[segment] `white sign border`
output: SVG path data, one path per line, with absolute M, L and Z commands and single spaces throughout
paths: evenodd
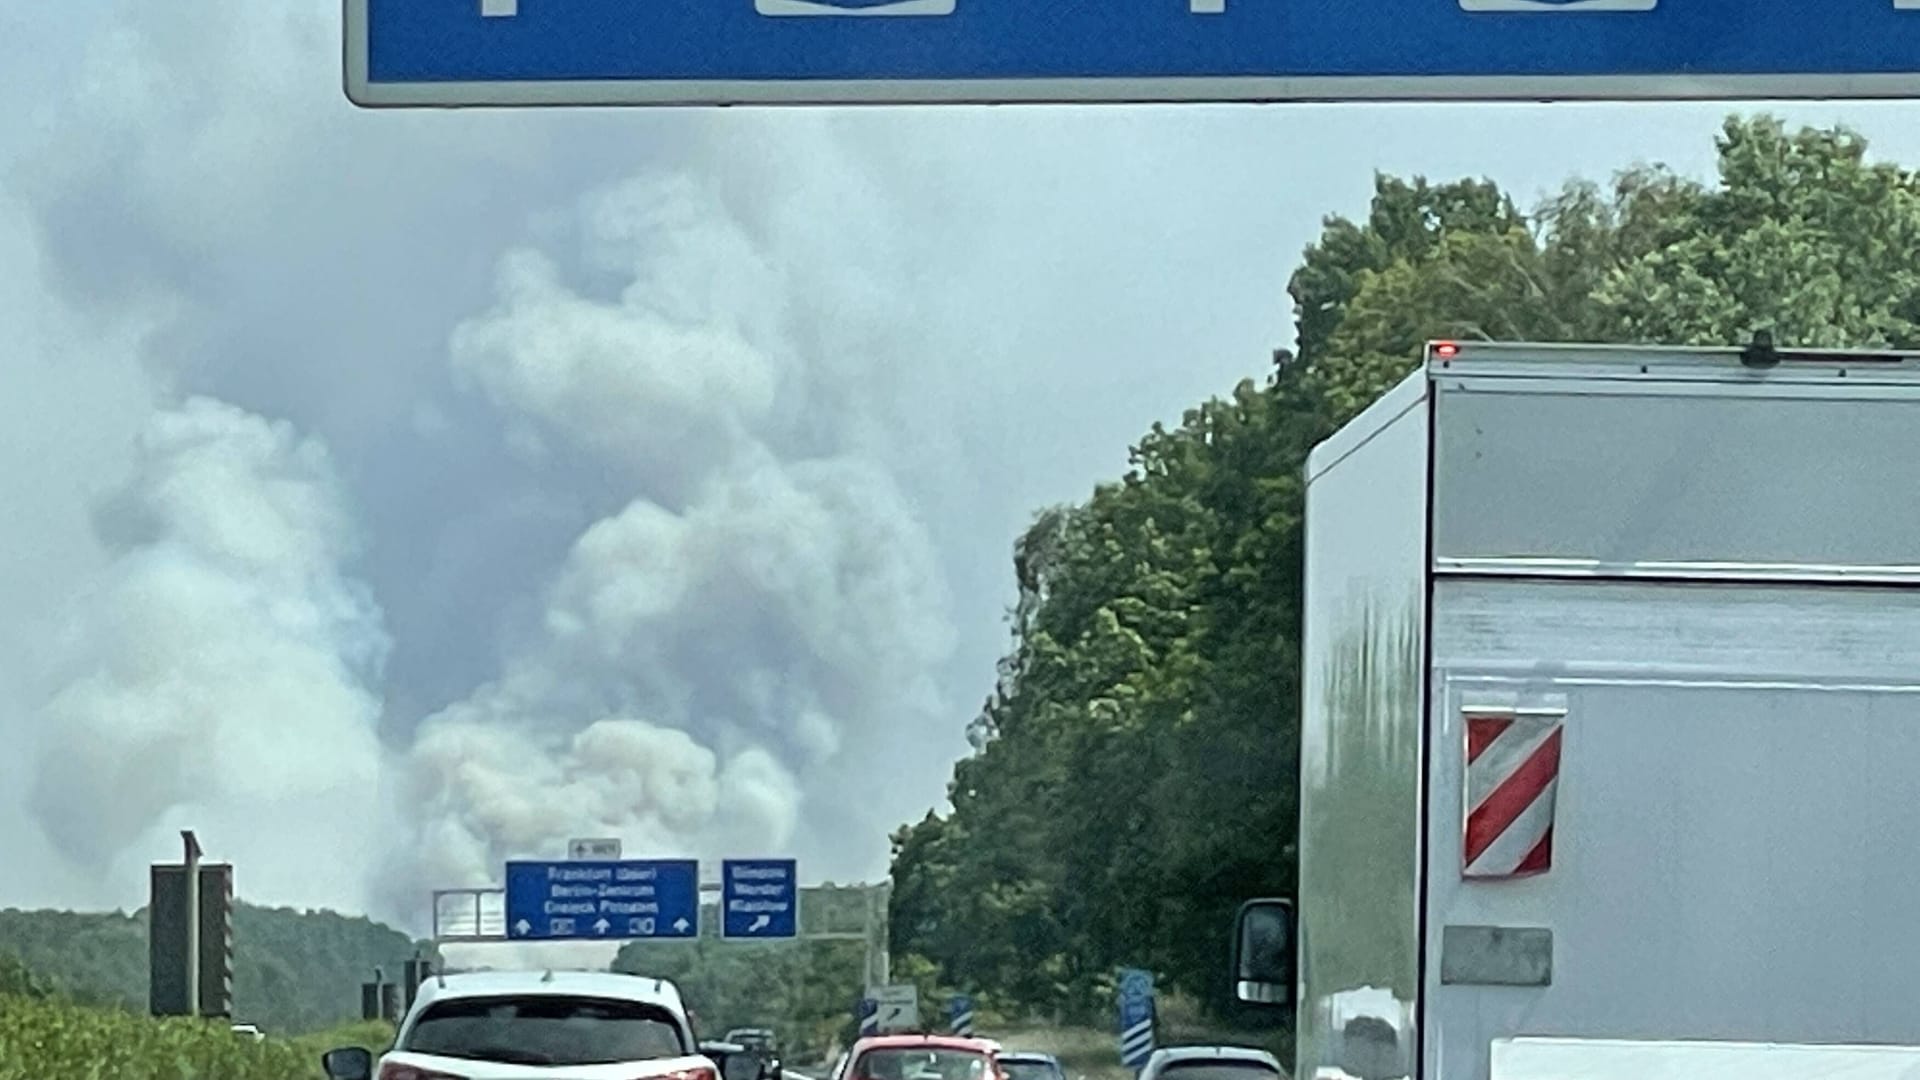
M 353 104 L 368 108 L 442 107 L 449 108 L 778 105 L 1089 104 L 1423 102 L 1874 100 L 1920 97 L 1920 73 L 1702 75 L 1213 77 L 1148 79 L 819 80 L 608 80 L 373 83 L 369 78 L 367 0 L 344 0 L 344 93 Z

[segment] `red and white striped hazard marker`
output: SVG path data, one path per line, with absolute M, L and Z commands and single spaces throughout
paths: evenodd
M 1551 868 L 1556 795 L 1564 716 L 1470 710 L 1464 718 L 1467 789 L 1463 876 L 1476 879 L 1504 879 L 1540 874 Z

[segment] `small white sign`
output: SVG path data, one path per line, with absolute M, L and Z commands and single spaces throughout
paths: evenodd
M 883 1033 L 916 1030 L 920 1025 L 917 987 L 912 984 L 896 984 L 869 989 L 868 996 L 877 1003 L 877 1020 L 879 1031 Z
M 576 861 L 619 861 L 622 854 L 622 844 L 619 838 L 590 838 L 588 839 L 574 839 L 569 842 L 569 859 Z

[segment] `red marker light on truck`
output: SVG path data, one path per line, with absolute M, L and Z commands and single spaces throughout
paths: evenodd
M 1451 343 L 1441 343 L 1434 346 L 1434 354 L 1439 358 L 1443 360 L 1451 359 L 1458 354 L 1458 345 Z

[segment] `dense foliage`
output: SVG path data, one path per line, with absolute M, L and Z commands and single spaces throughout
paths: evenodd
M 1709 186 L 1648 165 L 1623 172 L 1608 186 L 1575 181 L 1527 215 L 1490 182 L 1379 179 L 1365 221 L 1330 218 L 1291 281 L 1299 343 L 1270 376 L 1189 411 L 1175 428 L 1154 427 L 1133 451 L 1127 473 L 1080 504 L 1043 511 L 1015 546 L 1011 649 L 972 731 L 975 752 L 955 766 L 948 811 L 903 828 L 894 836 L 892 942 L 945 986 L 969 988 L 996 1006 L 1092 1018 L 1106 1009 L 1116 965 L 1150 966 L 1170 985 L 1220 1002 L 1230 912 L 1241 899 L 1293 889 L 1303 466 L 1308 449 L 1412 369 L 1430 338 L 1736 345 L 1767 329 L 1785 346 L 1920 346 L 1920 180 L 1899 167 L 1867 161 L 1865 141 L 1844 130 L 1789 130 L 1764 118 L 1728 120 L 1718 141 L 1720 182 Z
M 0 1080 L 200 1080 L 310 1080 L 320 1074 L 319 1053 L 336 1045 L 363 1045 L 379 1051 L 391 1040 L 390 1032 L 371 1024 L 296 1040 L 273 1038 L 261 1042 L 236 1036 L 224 1024 L 177 1019 L 161 1021 L 126 1011 L 78 1005 L 60 999 L 12 995 L 0 990 Z
M 23 963 L 12 957 L 0 955 L 0 997 L 38 999 L 50 996 L 50 988 Z
M 330 1027 L 359 1016 L 359 983 L 370 980 L 374 966 L 383 966 L 389 978 L 398 979 L 403 962 L 414 953 L 414 944 L 402 933 L 362 917 L 241 905 L 235 912 L 235 1017 L 271 1032 L 301 1033 Z M 109 914 L 0 910 L 0 956 L 20 961 L 48 986 L 77 1001 L 142 1012 L 146 1010 L 148 950 L 145 912 Z M 0 991 L 5 989 L 7 975 L 0 968 Z

